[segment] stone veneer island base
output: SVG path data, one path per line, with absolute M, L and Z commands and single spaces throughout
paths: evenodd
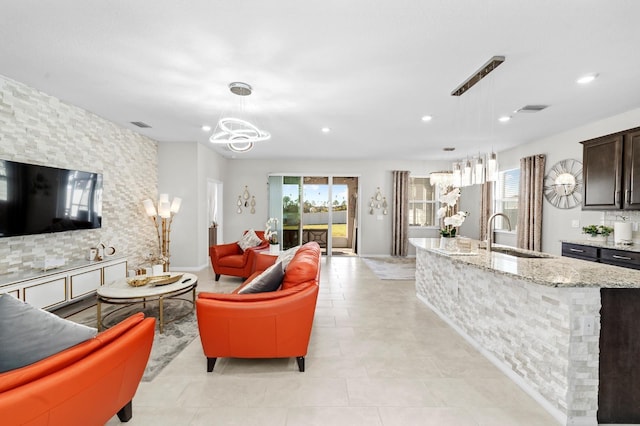
M 417 248 L 416 271 L 416 289 L 418 298 L 435 312 L 537 401 L 558 420 L 559 424 L 574 425 L 597 425 L 599 413 L 599 382 L 601 287 L 640 289 L 640 273 L 636 271 L 572 259 L 548 255 L 543 258 L 522 258 L 479 249 L 475 254 L 445 252 L 438 249 L 438 239 L 413 238 L 409 241 Z

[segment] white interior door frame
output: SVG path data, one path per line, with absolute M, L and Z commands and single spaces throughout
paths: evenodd
M 212 179 L 207 179 L 207 205 L 208 213 L 207 211 L 208 222 L 207 226 L 210 227 L 215 222 L 217 225 L 217 241 L 219 242 L 224 241 L 223 236 L 223 182 Z

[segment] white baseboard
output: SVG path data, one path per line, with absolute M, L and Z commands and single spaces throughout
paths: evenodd
M 176 271 L 181 272 L 179 271 L 190 272 L 197 272 L 201 271 L 206 268 L 210 266 L 208 262 L 199 266 L 179 266 L 171 265 L 170 268 L 171 271 Z
M 387 258 L 391 256 L 391 254 L 369 254 L 359 253 L 358 256 L 361 257 L 380 258 Z M 408 258 L 415 258 L 416 256 L 415 254 L 411 254 L 406 256 Z

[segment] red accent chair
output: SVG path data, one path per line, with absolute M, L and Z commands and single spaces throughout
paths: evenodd
M 204 354 L 207 359 L 207 372 L 213 371 L 216 359 L 222 357 L 247 358 L 283 358 L 296 357 L 299 371 L 304 373 L 306 356 L 312 328 L 319 288 L 321 253 L 319 245 L 314 241 L 301 246 L 286 268 L 280 289 L 272 292 L 237 294 L 240 290 L 260 274 L 262 268 L 276 262 L 276 256 L 260 256 L 259 268 L 239 287 L 230 294 L 221 294 L 205 292 L 199 293 L 196 305 L 199 332 Z
M 243 252 L 239 245 L 235 242 L 233 243 L 210 246 L 209 250 L 211 262 L 215 275 L 215 281 L 219 281 L 220 275 L 227 275 L 239 277 L 245 279 L 252 274 L 256 255 L 256 251 L 268 249 L 269 243 L 264 236 L 264 231 L 255 231 L 256 235 L 263 241 L 260 245 L 255 247 L 249 248 Z

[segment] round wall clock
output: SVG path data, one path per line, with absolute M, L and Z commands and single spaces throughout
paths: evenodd
M 565 159 L 553 165 L 545 177 L 543 190 L 545 198 L 554 206 L 561 209 L 570 209 L 582 204 L 582 187 L 583 183 L 582 162 L 572 159 Z

